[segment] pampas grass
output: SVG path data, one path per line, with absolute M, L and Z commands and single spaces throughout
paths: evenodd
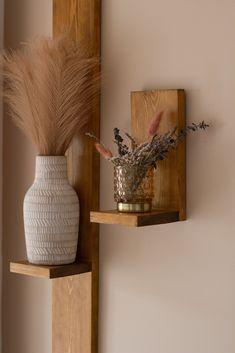
M 6 52 L 0 56 L 0 70 L 5 82 L 3 94 L 11 116 L 16 124 L 30 139 L 36 145 L 39 155 L 64 155 L 70 144 L 75 134 L 82 130 L 87 123 L 96 105 L 99 92 L 99 60 L 86 54 L 85 50 L 66 35 L 55 38 L 39 38 L 26 42 L 21 50 Z

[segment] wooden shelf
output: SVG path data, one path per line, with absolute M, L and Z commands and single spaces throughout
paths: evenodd
M 65 265 L 50 266 L 44 265 L 37 265 L 31 264 L 27 261 L 20 261 L 16 262 L 10 262 L 10 272 L 25 275 L 42 278 L 50 279 L 69 276 L 89 272 L 91 271 L 91 264 L 87 263 L 76 263 Z
M 92 223 L 111 224 L 115 224 L 131 226 L 139 227 L 142 226 L 154 225 L 168 223 L 175 222 L 179 221 L 179 211 L 175 210 L 162 210 L 154 210 L 149 213 L 121 213 L 116 210 L 100 211 L 92 211 L 90 214 L 90 220 Z

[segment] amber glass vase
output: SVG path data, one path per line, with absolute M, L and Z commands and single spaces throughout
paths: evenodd
M 153 182 L 154 172 L 153 167 L 146 170 L 140 169 L 140 167 L 128 166 L 118 166 L 114 168 L 114 198 L 117 203 L 117 208 L 119 212 L 150 212 L 152 207 L 152 201 L 154 194 Z

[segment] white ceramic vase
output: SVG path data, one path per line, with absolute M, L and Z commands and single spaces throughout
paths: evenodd
M 29 262 L 34 264 L 55 265 L 74 263 L 76 257 L 78 236 L 79 220 L 79 202 L 77 194 L 68 181 L 67 170 L 67 160 L 65 156 L 36 156 L 36 166 L 35 179 L 33 184 L 27 192 L 24 201 L 24 222 L 27 256 Z

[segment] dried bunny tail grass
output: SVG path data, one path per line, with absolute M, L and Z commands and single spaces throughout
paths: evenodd
M 104 157 L 105 159 L 109 159 L 113 157 L 113 156 L 110 150 L 105 147 L 103 147 L 105 146 L 99 143 L 95 143 L 96 150 L 100 153 L 100 155 Z
M 20 50 L 3 53 L 0 57 L 0 70 L 5 82 L 3 94 L 11 115 L 16 124 L 31 140 L 36 146 L 40 155 L 64 155 L 73 138 L 87 123 L 97 105 L 99 93 L 100 82 L 99 59 L 88 56 L 85 50 L 66 35 L 53 39 L 47 38 L 37 38 L 24 44 L 24 50 Z
M 164 112 L 162 111 L 158 112 L 157 112 L 153 118 L 151 122 L 148 130 L 148 134 L 149 136 L 153 136 L 156 135 L 158 129 L 160 125 L 162 118 Z

